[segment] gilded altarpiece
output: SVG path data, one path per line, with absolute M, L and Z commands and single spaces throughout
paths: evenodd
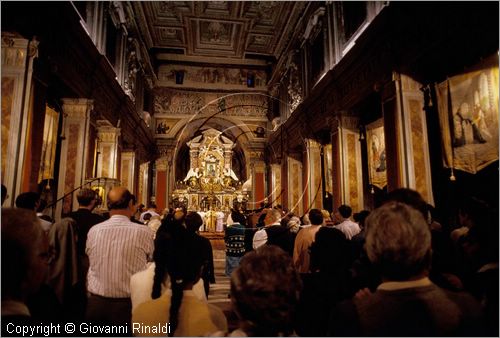
M 442 143 L 444 151 L 443 161 L 445 166 L 474 174 L 495 161 L 499 158 L 498 108 L 499 104 L 499 65 L 498 54 L 496 53 L 490 57 L 485 59 L 465 73 L 451 77 L 437 86 L 440 121 L 442 132 Z
M 303 215 L 303 202 L 304 192 L 302 182 L 303 170 L 302 172 L 303 166 L 301 162 L 291 157 L 287 157 L 288 188 L 288 209 L 297 215 Z
M 191 139 L 187 144 L 190 149 L 190 168 L 184 179 L 180 182 L 176 182 L 176 188 L 172 195 L 172 203 L 177 206 L 183 206 L 193 210 L 201 211 L 228 212 L 238 198 L 238 196 L 243 194 L 240 190 L 241 186 L 240 179 L 237 177 L 232 168 L 232 159 L 234 143 L 220 132 L 214 129 L 206 129 L 202 134 Z

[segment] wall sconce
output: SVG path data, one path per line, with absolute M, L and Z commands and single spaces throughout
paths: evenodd
M 359 132 L 359 141 L 365 140 L 365 129 L 364 125 L 360 125 L 358 126 Z

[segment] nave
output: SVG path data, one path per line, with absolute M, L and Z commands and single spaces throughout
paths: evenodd
M 232 237 L 215 248 L 216 284 L 212 285 L 208 300 L 226 315 L 231 333 L 238 325 L 230 308 L 228 279 L 223 272 L 226 264 L 236 267 L 243 255 L 255 259 L 253 232 L 257 235 L 256 244 L 280 244 L 300 273 L 319 273 L 305 279 L 314 314 L 339 293 L 350 299 L 343 286 L 331 282 L 329 273 L 341 273 L 319 259 L 327 274 L 309 271 L 307 253 L 316 237 L 307 220 L 312 210 L 321 211 L 326 229 L 316 250 L 327 250 L 320 244 L 342 239 L 335 227 L 353 244 L 362 263 L 350 266 L 365 282 L 355 284 L 353 292 L 369 285 L 379 301 L 406 299 L 394 297 L 401 279 L 408 278 L 407 263 L 415 262 L 407 252 L 396 265 L 396 281 L 378 292 L 379 281 L 362 268 L 373 260 L 378 263 L 384 247 L 372 248 L 371 257 L 362 256 L 360 216 L 380 209 L 393 193 L 409 188 L 425 206 L 423 216 L 430 228 L 432 255 L 413 252 L 424 266 L 431 259 L 430 281 L 437 286 L 471 293 L 488 315 L 488 327 L 497 334 L 498 303 L 495 291 L 498 266 L 499 145 L 499 4 L 495 2 L 303 1 L 86 1 L 30 2 L 10 1 L 1 3 L 1 72 L 2 76 L 1 153 L 2 213 L 2 251 L 10 230 L 17 251 L 40 249 L 8 226 L 18 222 L 37 238 L 37 220 L 51 249 L 34 253 L 52 274 L 49 285 L 63 303 L 67 283 L 78 288 L 79 306 L 88 300 L 89 286 L 93 310 L 102 317 L 129 312 L 128 279 L 153 261 L 154 237 L 164 217 L 178 209 L 197 213 L 204 223 L 197 230 L 211 237 Z M 22 284 L 22 255 L 2 255 L 2 270 L 21 274 L 2 273 L 2 313 L 37 319 L 49 312 L 25 306 Z M 342 322 L 330 333 L 338 335 L 375 335 L 380 332 L 372 320 L 370 331 L 359 323 L 359 314 L 350 307 L 340 309 Z M 128 231 L 108 233 L 94 225 L 104 223 L 104 227 L 124 223 Z M 269 209 L 282 211 L 279 229 L 276 219 L 264 221 Z M 404 241 L 400 251 L 415 249 L 412 243 L 424 240 L 416 236 Z M 115 248 L 106 240 L 121 242 L 124 252 L 101 253 Z M 420 274 L 423 289 L 434 297 L 436 291 Z M 443 314 L 458 309 L 443 299 Z M 86 239 L 90 232 L 93 258 L 89 261 Z M 301 248 L 294 256 L 293 237 L 300 238 Z M 408 326 L 418 335 L 431 326 Z M 131 269 L 120 268 L 130 263 L 125 252 L 136 258 Z M 388 214 L 404 218 L 404 206 Z M 246 218 L 233 223 L 232 212 L 237 211 Z M 252 288 L 243 283 L 242 301 Z M 358 307 L 370 308 L 369 303 L 354 299 Z M 281 302 L 270 294 L 268 300 L 273 306 Z M 254 302 L 261 314 L 267 303 Z M 277 275 L 294 281 L 292 272 Z M 129 244 L 141 243 L 139 253 Z M 414 318 L 427 321 L 418 310 Z M 242 269 L 240 273 L 248 276 L 253 272 Z M 252 235 L 241 239 L 250 227 Z M 432 312 L 436 322 L 444 319 Z M 350 331 L 355 326 L 367 332 Z M 179 282 L 175 299 L 181 295 Z M 158 281 L 167 274 L 159 271 Z M 70 257 L 68 265 L 60 257 Z

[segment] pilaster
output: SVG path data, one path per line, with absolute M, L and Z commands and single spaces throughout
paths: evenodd
M 120 135 L 120 128 L 112 126 L 110 122 L 106 120 L 98 120 L 97 123 L 98 147 L 97 148 L 100 155 L 97 161 L 97 177 L 117 178 L 118 168 L 118 139 Z
M 70 192 L 85 182 L 85 171 L 88 152 L 88 145 L 90 112 L 93 108 L 93 101 L 88 99 L 63 99 L 63 129 L 61 137 L 62 141 L 57 196 L 61 197 Z M 58 203 L 56 210 L 56 217 L 71 212 L 74 206 L 77 206 L 76 193 L 68 196 L 63 200 L 63 204 Z
M 251 204 L 250 209 L 254 209 L 259 207 L 260 203 L 263 202 L 266 197 L 266 193 L 265 189 L 266 185 L 265 178 L 265 170 L 266 166 L 264 160 L 264 154 L 262 150 L 251 150 L 250 153 L 250 171 L 252 179 L 252 199 L 250 203 Z
M 305 183 L 307 191 L 307 208 L 309 209 L 316 208 L 321 210 L 323 208 L 322 203 L 322 191 L 321 168 L 321 145 L 317 142 L 311 139 L 306 139 L 306 181 Z
M 274 205 L 279 204 L 283 205 L 282 186 L 281 164 L 271 164 L 270 169 L 271 167 L 271 189 L 269 199 Z
M 30 41 L 20 38 L 8 33 L 2 33 L 1 51 L 2 101 L 1 123 L 2 125 L 1 142 L 1 172 L 2 182 L 7 188 L 9 197 L 5 202 L 4 206 L 14 206 L 14 197 L 21 193 L 23 164 L 24 165 L 27 143 L 29 109 L 33 61 L 37 54 L 37 40 Z
M 287 188 L 287 195 L 288 207 L 289 211 L 294 213 L 297 215 L 303 215 L 304 210 L 303 205 L 303 199 L 304 191 L 302 182 L 303 166 L 301 162 L 293 158 L 294 157 L 287 156 Z
M 169 162 L 167 157 L 163 157 L 156 160 L 155 164 L 156 168 L 156 197 L 155 195 L 157 209 L 161 210 L 165 209 L 168 205 L 169 198 L 167 183 L 169 175 Z
M 135 188 L 136 179 L 135 181 L 136 156 L 134 151 L 123 151 L 121 154 L 121 164 L 120 168 L 121 174 L 120 173 L 121 180 L 121 184 L 134 194 L 136 193 Z

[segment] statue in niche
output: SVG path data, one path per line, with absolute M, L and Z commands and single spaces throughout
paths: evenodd
M 156 133 L 159 134 L 166 134 L 170 128 L 171 127 L 167 126 L 165 122 L 159 122 L 156 129 Z

